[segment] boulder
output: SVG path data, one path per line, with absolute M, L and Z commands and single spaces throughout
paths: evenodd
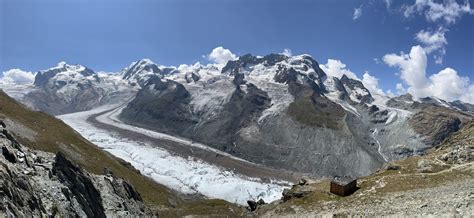
M 248 207 L 250 211 L 254 211 L 256 210 L 258 206 L 257 202 L 256 202 L 253 200 L 249 200 L 248 199 L 247 204 L 250 206 Z

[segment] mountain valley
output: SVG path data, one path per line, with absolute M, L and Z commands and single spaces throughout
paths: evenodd
M 460 101 L 449 102 L 435 97 L 415 98 L 409 94 L 388 97 L 373 93 L 357 78 L 328 76 L 311 56 L 274 54 L 255 56 L 248 54 L 222 64 L 199 64 L 174 67 L 158 65 L 148 59 L 138 60 L 116 73 L 95 72 L 85 66 L 60 63 L 55 67 L 37 72 L 33 84 L 15 87 L 5 86 L 1 97 L 0 116 L 15 139 L 11 141 L 4 133 L 1 144 L 5 148 L 2 175 L 10 192 L 20 193 L 25 201 L 5 206 L 6 213 L 16 215 L 58 213 L 64 215 L 95 216 L 91 211 L 101 211 L 101 215 L 121 214 L 170 215 L 228 214 L 234 216 L 253 215 L 264 216 L 319 213 L 347 214 L 358 213 L 352 209 L 380 203 L 381 197 L 396 201 L 392 195 L 409 197 L 412 190 L 429 196 L 439 186 L 450 192 L 458 183 L 466 190 L 473 190 L 472 150 L 474 106 Z M 359 178 L 360 190 L 350 197 L 339 198 L 327 193 L 328 180 L 342 177 Z M 74 184 L 79 179 L 96 191 L 87 196 L 76 193 Z M 267 203 L 254 212 L 245 210 L 248 199 L 256 202 L 261 199 Z M 456 213 L 467 214 L 474 205 L 461 203 L 461 208 Z M 414 208 L 409 214 L 429 212 L 430 207 Z M 381 214 L 385 209 L 373 210 L 366 208 L 367 214 Z M 23 208 L 26 201 L 37 202 L 27 211 Z M 44 191 L 45 185 L 54 185 L 59 191 Z M 300 193 L 286 200 L 281 200 L 286 193 Z M 54 199 L 58 194 L 69 200 L 62 203 Z M 457 193 L 472 201 L 472 196 L 462 191 Z M 403 214 L 401 209 L 387 209 L 395 214 Z M 9 161 L 13 154 L 15 160 L 24 158 L 21 163 Z M 23 186 L 26 177 L 30 178 L 26 190 Z M 119 201 L 125 201 L 127 206 L 116 206 Z M 86 205 L 103 205 L 98 210 Z M 19 176 L 24 170 L 35 172 Z M 44 202 L 35 200 L 47 195 Z M 380 208 L 391 208 L 385 202 Z M 306 182 L 298 186 L 302 177 Z M 409 183 L 423 183 L 417 187 Z

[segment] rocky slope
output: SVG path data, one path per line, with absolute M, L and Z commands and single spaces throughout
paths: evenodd
M 430 119 L 421 118 L 427 112 L 420 109 L 432 105 L 426 99 L 421 102 L 412 101 L 400 103 L 396 98 L 384 104 L 388 97 L 373 96 L 361 81 L 343 76 L 339 78 L 328 76 L 309 55 L 291 56 L 271 54 L 263 57 L 245 55 L 234 61 L 230 61 L 224 66 L 196 65 L 166 74 L 150 77 L 135 97 L 122 112 L 121 118 L 128 123 L 192 139 L 248 160 L 271 167 L 306 173 L 318 177 L 350 176 L 357 177 L 370 174 L 381 166 L 384 162 L 422 153 L 433 146 L 439 144 L 447 136 L 461 127 L 464 123 L 453 123 L 456 127 L 440 128 L 431 132 L 431 128 L 422 128 L 426 123 L 419 120 L 436 121 L 443 127 L 448 121 L 439 120 L 434 114 Z M 447 109 L 441 104 L 432 104 L 433 111 L 449 111 L 448 120 L 471 120 L 472 116 L 453 109 Z
M 366 216 L 417 216 L 421 215 L 448 216 L 472 216 L 474 212 L 474 198 L 473 194 L 474 188 L 474 122 L 469 122 L 462 129 L 448 137 L 436 150 L 431 150 L 426 156 L 415 156 L 388 164 L 373 175 L 360 178 L 358 182 L 359 189 L 352 195 L 347 197 L 340 197 L 329 193 L 329 182 L 325 180 L 309 180 L 286 191 L 282 200 L 268 205 L 262 205 L 254 212 L 256 216 L 263 217 L 288 216 L 301 217 L 310 217 L 322 215 L 349 216 L 357 215 Z
M 0 156 L 1 200 L 0 210 L 7 216 L 77 216 L 104 217 L 108 215 L 151 215 L 150 209 L 145 206 L 139 193 L 125 180 L 116 177 L 110 172 L 106 175 L 99 175 L 89 174 L 66 158 L 64 154 L 60 153 L 54 154 L 47 152 L 32 150 L 18 143 L 7 129 L 3 128 L 0 134 L 0 144 L 2 148 L 2 156 Z
M 224 66 L 215 64 L 172 67 L 160 66 L 147 59 L 136 61 L 116 75 L 98 74 L 83 66 L 62 64 L 37 74 L 34 89 L 21 100 L 34 108 L 53 114 L 59 114 L 90 109 L 104 104 L 123 102 L 134 96 L 121 113 L 120 119 L 127 123 L 190 139 L 205 144 L 246 160 L 266 166 L 305 174 L 317 178 L 331 178 L 339 176 L 360 177 L 369 175 L 382 167 L 385 163 L 424 154 L 440 146 L 471 123 L 473 119 L 472 105 L 461 102 L 449 102 L 433 97 L 414 99 L 409 94 L 391 98 L 370 92 L 361 81 L 345 76 L 338 78 L 327 75 L 310 55 L 288 56 L 277 54 L 255 56 L 248 54 L 229 62 Z M 75 146 L 67 148 L 69 138 L 52 134 L 59 139 L 48 151 L 69 153 L 73 160 L 83 163 L 85 169 L 100 174 L 102 170 L 93 165 L 97 160 L 82 156 L 76 157 L 70 154 L 78 153 Z M 143 181 L 131 181 L 143 195 L 144 202 L 156 202 L 167 209 L 174 201 L 170 194 L 153 194 L 139 184 Z M 43 144 L 33 143 L 33 147 L 44 149 Z M 132 178 L 126 173 L 120 173 L 121 178 Z M 233 208 L 221 202 L 219 208 Z M 179 201 L 181 205 L 190 205 L 185 201 Z
M 186 196 L 173 192 L 161 185 L 142 175 L 138 171 L 122 160 L 114 157 L 84 139 L 61 121 L 42 112 L 35 112 L 20 104 L 0 91 L 0 146 L 2 150 L 0 172 L 1 181 L 0 206 L 0 215 L 29 216 L 46 216 L 54 214 L 68 216 L 137 215 L 141 214 L 171 216 L 226 214 L 234 216 L 245 212 L 245 210 L 233 204 L 220 200 L 204 199 L 198 196 Z

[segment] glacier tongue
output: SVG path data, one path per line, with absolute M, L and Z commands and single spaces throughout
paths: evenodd
M 198 193 L 210 198 L 216 198 L 243 205 L 246 205 L 246 201 L 250 199 L 256 200 L 261 198 L 267 202 L 275 201 L 281 198 L 283 189 L 289 186 L 280 181 L 264 182 L 257 178 L 246 177 L 196 159 L 175 156 L 163 149 L 154 147 L 145 143 L 129 140 L 109 131 L 98 128 L 86 121 L 89 116 L 115 108 L 108 106 L 88 111 L 80 112 L 58 116 L 58 117 L 77 131 L 84 137 L 98 146 L 116 156 L 129 162 L 143 174 L 168 187 L 183 193 L 192 194 Z

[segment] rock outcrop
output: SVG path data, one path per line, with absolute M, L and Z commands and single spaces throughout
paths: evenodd
M 425 106 L 424 108 L 415 114 L 413 116 L 409 121 L 414 130 L 425 137 L 424 141 L 428 144 L 433 145 L 437 145 L 441 143 L 446 138 L 451 134 L 459 130 L 465 123 L 470 122 L 473 118 L 467 114 L 462 113 L 454 110 L 449 110 L 445 108 L 436 106 Z
M 345 75 L 343 75 L 340 80 L 347 92 L 352 101 L 366 103 L 372 103 L 374 100 L 369 90 L 363 85 L 361 81 L 353 79 L 350 78 Z
M 83 210 L 88 217 L 105 217 L 104 209 L 102 204 L 102 200 L 99 191 L 95 187 L 92 182 L 89 176 L 84 173 L 78 166 L 74 164 L 65 157 L 63 153 L 59 152 L 61 153 L 56 154 L 55 161 L 53 165 L 52 172 L 60 181 L 68 187 L 71 192 L 71 195 L 75 197 L 75 198 L 81 206 Z M 70 197 L 67 193 L 66 195 Z
M 52 216 L 58 216 L 101 217 L 121 215 L 150 215 L 151 211 L 145 206 L 139 193 L 127 182 L 110 174 L 105 176 L 90 174 L 74 163 L 63 153 L 54 154 L 28 148 L 17 142 L 7 129 L 2 129 L 0 136 L 0 144 L 2 151 L 0 158 L 0 215 L 20 217 L 31 216 L 37 217 Z

